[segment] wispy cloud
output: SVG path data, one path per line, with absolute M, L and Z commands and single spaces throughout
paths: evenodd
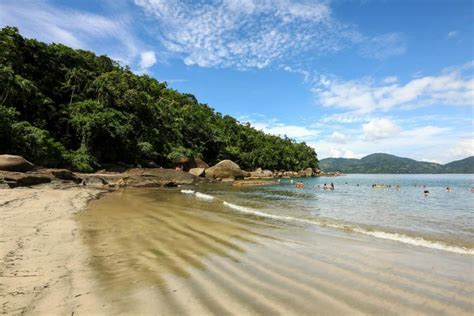
M 95 13 L 69 9 L 51 5 L 47 1 L 5 0 L 0 3 L 0 26 L 10 25 L 18 27 L 23 35 L 44 41 L 60 43 L 76 48 L 91 49 L 101 53 L 108 53 L 112 58 L 131 66 L 139 61 L 140 55 L 144 49 L 144 46 L 134 33 L 131 19 L 125 14 L 106 16 Z
M 336 79 L 328 80 L 325 76 L 313 90 L 318 103 L 327 107 L 341 108 L 362 113 L 369 113 L 377 110 L 382 111 L 387 111 L 395 107 L 417 107 L 435 104 L 442 105 L 474 106 L 474 79 L 472 75 L 473 62 L 469 63 L 461 67 L 448 69 L 439 75 L 416 78 L 404 84 L 386 81 L 379 83 L 370 78 L 346 81 Z
M 290 0 L 226 0 L 210 2 L 197 1 L 193 2 L 173 0 L 135 0 L 136 5 L 142 8 L 157 23 L 158 37 L 162 44 L 170 51 L 181 56 L 187 65 L 196 65 L 204 67 L 230 67 L 240 69 L 274 67 L 285 68 L 296 55 L 300 63 L 305 59 L 313 59 L 322 54 L 338 51 L 345 47 L 358 47 L 362 55 L 379 59 L 403 53 L 404 49 L 403 40 L 399 34 L 379 35 L 372 37 L 361 34 L 353 26 L 349 26 L 333 18 L 329 2 L 325 1 L 306 2 Z

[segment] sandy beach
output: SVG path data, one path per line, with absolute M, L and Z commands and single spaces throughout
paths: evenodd
M 32 188 L 0 190 L 0 313 L 9 315 L 26 314 L 70 314 L 78 305 L 78 299 L 92 283 L 87 278 L 87 249 L 80 240 L 77 222 L 74 218 L 74 214 L 85 207 L 88 201 L 100 195 L 101 190 L 77 188 L 62 189 L 40 188 Z
M 199 198 L 171 190 L 119 190 L 85 204 L 100 191 L 76 188 L 65 190 L 41 189 L 8 190 L 1 197 L 0 205 L 2 224 L 1 238 L 2 248 L 0 305 L 4 314 L 91 315 L 366 315 L 472 315 L 474 289 L 472 256 L 408 246 L 351 233 L 337 232 L 327 228 L 307 227 L 235 212 L 219 202 L 203 196 Z

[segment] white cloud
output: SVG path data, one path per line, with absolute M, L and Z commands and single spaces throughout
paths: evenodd
M 231 67 L 236 69 L 275 67 L 283 69 L 295 60 L 314 59 L 319 55 L 340 50 L 345 47 L 356 47 L 366 56 L 377 58 L 398 54 L 403 44 L 398 34 L 384 34 L 371 37 L 363 35 L 352 26 L 345 25 L 333 18 L 328 1 L 262 0 L 224 0 L 215 2 L 166 0 L 135 0 L 135 4 L 144 10 L 148 16 L 153 18 L 160 29 L 158 37 L 167 50 L 181 57 L 187 65 L 196 65 L 204 67 Z
M 52 6 L 45 1 L 5 0 L 0 2 L 0 27 L 8 25 L 18 27 L 21 34 L 27 37 L 32 37 L 42 41 L 60 43 L 76 48 L 95 50 L 99 53 L 108 53 L 112 58 L 129 65 L 133 64 L 139 56 L 143 46 L 133 33 L 133 28 L 128 15 L 106 16 L 88 12 Z
M 387 138 L 396 136 L 401 130 L 399 126 L 389 119 L 385 118 L 374 118 L 367 123 L 362 125 L 362 128 L 365 138 L 369 140 L 375 140 Z
M 258 130 L 262 130 L 266 133 L 279 136 L 285 136 L 292 138 L 301 140 L 315 138 L 319 134 L 318 130 L 307 128 L 303 126 L 289 125 L 279 123 L 267 122 L 250 122 L 252 126 Z
M 474 106 L 474 80 L 471 74 L 466 74 L 467 70 L 472 69 L 473 65 L 472 62 L 457 68 L 450 69 L 437 76 L 427 76 L 414 79 L 404 84 L 396 83 L 389 83 L 377 84 L 371 79 L 354 80 L 348 81 L 333 80 L 329 81 L 325 78 L 323 82 L 313 90 L 319 103 L 324 106 L 329 107 L 345 108 L 362 113 L 368 113 L 376 110 L 387 111 L 394 107 L 416 107 L 434 104 L 441 105 L 449 105 L 470 106 Z
M 153 51 L 144 51 L 146 52 L 142 52 L 140 56 L 140 66 L 142 70 L 145 69 L 147 69 L 153 66 L 157 61 L 155 54 Z
M 335 143 L 346 143 L 347 141 L 347 136 L 344 134 L 336 131 L 334 132 L 333 132 L 329 138 L 330 140 L 331 141 Z

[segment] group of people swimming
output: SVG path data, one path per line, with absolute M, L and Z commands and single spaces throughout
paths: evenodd
M 326 183 L 322 186 L 318 184 L 315 188 L 326 190 L 335 190 L 335 187 L 332 181 L 329 185 Z M 385 184 L 372 184 L 372 188 L 385 188 L 383 187 L 391 188 L 392 186 L 393 185 L 389 185 L 385 186 Z M 300 181 L 297 181 L 295 185 L 296 188 L 304 188 L 304 183 Z M 426 190 L 426 186 L 424 184 L 423 187 L 423 193 L 426 197 L 430 194 L 429 190 Z M 452 191 L 451 187 L 447 186 L 446 189 L 447 193 Z M 400 190 L 400 185 L 397 184 L 395 187 L 397 191 Z M 470 191 L 474 193 L 474 186 L 473 189 L 472 187 Z M 291 183 L 293 183 L 293 180 L 291 180 Z M 348 185 L 347 181 L 345 184 Z M 359 184 L 356 185 L 359 187 Z

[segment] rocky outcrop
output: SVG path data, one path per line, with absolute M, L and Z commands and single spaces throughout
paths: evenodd
M 269 178 L 273 178 L 274 177 L 274 173 L 272 171 L 268 170 L 263 170 L 260 168 L 258 168 L 254 171 L 250 172 L 250 178 L 253 179 Z
M 193 168 L 189 170 L 189 173 L 197 177 L 201 177 L 205 175 L 205 168 Z
M 80 183 L 82 179 L 75 174 L 71 171 L 66 169 L 50 169 L 49 172 L 54 178 L 66 181 L 72 181 L 78 183 Z
M 12 188 L 24 186 L 29 186 L 52 182 L 53 178 L 52 176 L 45 173 L 26 173 L 18 172 L 2 171 L 0 174 L 0 183 L 8 185 L 8 187 Z
M 14 155 L 8 155 L 4 154 L 6 155 L 0 155 L 0 170 L 18 172 L 24 172 L 29 171 L 34 169 L 35 167 L 32 163 L 20 156 Z
M 191 184 L 195 183 L 198 179 L 197 177 L 187 172 L 181 171 L 177 171 L 173 169 L 155 168 L 147 169 L 149 168 L 133 168 L 135 169 L 130 169 L 123 174 L 124 177 L 128 176 L 129 177 L 139 176 L 145 178 L 154 178 L 155 180 L 162 181 L 166 182 L 166 181 L 175 183 L 178 185 L 184 185 Z
M 279 184 L 278 183 L 278 182 L 270 180 L 239 180 L 233 182 L 233 186 L 238 187 L 260 186 L 275 185 Z
M 209 168 L 205 170 L 205 174 L 206 178 L 221 180 L 226 179 L 230 180 L 243 178 L 243 172 L 240 168 L 238 164 L 230 160 L 223 160 L 214 166 Z

